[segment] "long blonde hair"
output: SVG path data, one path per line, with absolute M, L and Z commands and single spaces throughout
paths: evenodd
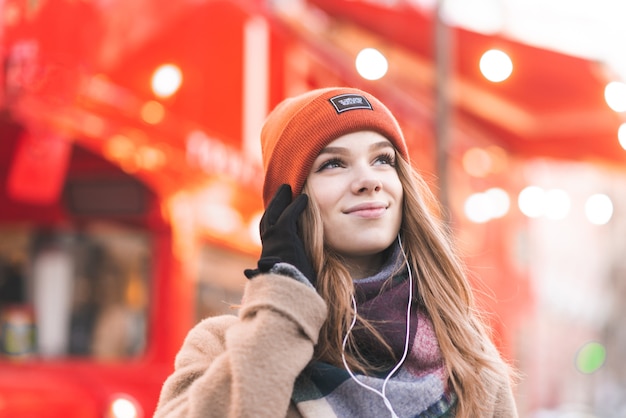
M 491 344 L 486 326 L 476 310 L 471 287 L 462 264 L 452 245 L 448 232 L 440 218 L 432 213 L 438 209 L 438 204 L 427 184 L 411 165 L 397 154 L 397 171 L 404 190 L 403 217 L 400 233 L 406 254 L 415 277 L 414 292 L 419 298 L 431 319 L 448 372 L 450 382 L 459 400 L 455 415 L 464 418 L 483 416 L 484 409 L 496 397 L 493 389 L 486 382 L 503 382 L 508 376 L 508 367 Z M 317 274 L 316 289 L 328 306 L 328 317 L 320 333 L 319 341 L 315 351 L 315 358 L 342 368 L 342 343 L 355 312 L 352 307 L 353 283 L 339 256 L 324 246 L 323 224 L 315 199 L 310 199 L 302 219 L 301 230 L 308 253 Z M 355 342 L 349 338 L 346 360 L 350 368 L 364 372 L 373 368 L 359 352 Z M 366 320 L 359 318 L 361 323 L 385 346 L 389 349 L 383 339 Z M 306 183 L 303 192 L 310 196 Z

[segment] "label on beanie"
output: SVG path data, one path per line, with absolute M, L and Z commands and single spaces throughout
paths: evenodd
M 360 109 L 368 109 L 373 110 L 370 103 L 364 96 L 356 94 L 343 94 L 330 98 L 329 101 L 333 104 L 338 114 L 349 110 Z

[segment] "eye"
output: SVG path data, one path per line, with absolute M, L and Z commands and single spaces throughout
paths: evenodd
M 344 162 L 339 158 L 334 157 L 329 159 L 322 162 L 319 166 L 316 172 L 319 172 L 328 169 L 338 168 L 343 167 L 345 166 Z
M 392 167 L 396 167 L 396 159 L 395 154 L 389 153 L 384 153 L 379 155 L 375 158 L 374 163 L 376 165 L 383 164 L 388 165 Z

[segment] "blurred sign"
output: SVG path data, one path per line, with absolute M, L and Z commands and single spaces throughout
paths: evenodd
M 28 131 L 24 131 L 18 141 L 9 171 L 7 182 L 7 193 L 12 199 L 37 204 L 51 204 L 59 198 L 69 162 L 71 143 L 53 134 L 44 134 L 35 136 Z

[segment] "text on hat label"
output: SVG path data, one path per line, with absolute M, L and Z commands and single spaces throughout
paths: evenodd
M 342 95 L 335 96 L 329 99 L 332 104 L 337 112 L 337 113 L 341 113 L 349 110 L 360 109 L 368 109 L 373 110 L 371 105 L 369 101 L 363 96 L 355 94 L 344 94 Z

